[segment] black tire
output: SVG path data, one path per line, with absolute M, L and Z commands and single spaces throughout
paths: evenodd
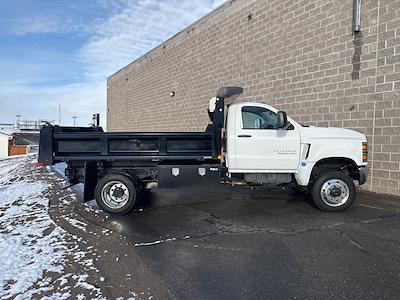
M 100 179 L 97 184 L 95 190 L 95 195 L 96 201 L 99 207 L 103 210 L 111 214 L 116 214 L 118 215 L 125 214 L 131 211 L 135 204 L 136 204 L 139 192 L 137 185 L 132 179 L 126 176 L 119 174 L 109 174 Z M 119 193 L 122 193 L 121 199 L 115 196 L 115 192 L 111 196 L 113 186 L 117 188 Z M 111 205 L 114 203 L 116 205 Z
M 356 190 L 353 179 L 346 174 L 342 172 L 336 171 L 330 171 L 323 175 L 318 178 L 313 185 L 311 190 L 312 198 L 316 206 L 321 210 L 325 212 L 334 212 L 341 211 L 345 210 L 352 205 L 356 197 Z

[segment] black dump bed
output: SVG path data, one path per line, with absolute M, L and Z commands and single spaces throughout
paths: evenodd
M 51 165 L 58 162 L 67 161 L 120 161 L 136 160 L 157 162 L 175 160 L 173 161 L 190 160 L 208 160 L 213 158 L 213 136 L 212 132 L 153 132 L 149 133 L 123 132 L 114 132 L 106 133 L 100 128 L 69 127 L 49 126 L 42 129 L 40 133 L 40 137 L 39 162 L 45 165 Z
M 225 99 L 238 96 L 244 91 L 241 87 L 222 87 L 217 91 L 213 111 L 209 110 L 209 115 L 212 122 L 206 132 L 157 132 L 147 133 L 125 132 L 119 133 L 115 132 L 105 133 L 101 127 L 67 127 L 51 126 L 45 127 L 40 131 L 39 163 L 46 165 L 51 165 L 58 162 L 70 162 L 74 161 L 85 162 L 116 161 L 139 161 L 156 163 L 166 161 L 175 161 L 173 163 L 188 164 L 192 161 L 217 161 L 223 148 L 222 131 L 224 127 L 225 110 Z

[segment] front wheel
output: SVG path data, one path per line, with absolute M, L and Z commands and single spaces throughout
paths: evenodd
M 329 172 L 323 175 L 317 179 L 312 188 L 312 196 L 313 200 L 317 207 L 323 211 L 330 212 L 338 211 L 342 211 L 350 207 L 355 199 L 356 195 L 356 189 L 354 184 L 353 179 L 344 173 L 335 171 L 336 172 Z
M 134 206 L 137 200 L 138 191 L 136 186 L 132 180 L 128 177 L 120 174 L 109 174 L 100 179 L 96 186 L 95 191 L 95 196 L 97 204 L 105 211 L 112 214 L 124 214 L 129 212 Z

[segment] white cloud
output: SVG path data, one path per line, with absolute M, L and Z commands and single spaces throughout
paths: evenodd
M 70 16 L 58 15 L 47 16 L 34 16 L 19 18 L 13 21 L 13 25 L 10 29 L 12 34 L 23 36 L 27 35 L 40 34 L 47 34 L 80 33 L 90 33 L 90 29 L 94 26 L 90 21 L 88 24 L 81 22 Z
M 38 33 L 52 33 L 57 32 L 60 30 L 59 26 L 59 22 L 55 19 L 46 18 L 42 17 L 35 17 L 31 18 L 23 18 L 16 20 L 14 29 L 14 33 L 18 35 L 22 35 Z
M 97 25 L 94 30 L 94 34 L 90 38 L 83 46 L 80 52 L 81 60 L 87 63 L 88 71 L 88 75 L 98 78 L 105 78 L 145 53 L 197 20 L 225 1 L 219 0 L 209 1 L 173 0 L 166 1 L 156 0 L 141 0 L 137 1 L 122 0 L 113 2 L 118 12 L 113 15 L 107 20 Z
M 115 13 L 116 9 L 106 4 L 106 0 L 85 1 L 73 0 L 68 1 L 42 1 L 26 10 L 21 9 L 17 15 L 0 20 L 0 23 L 7 24 L 4 28 L 0 28 L 0 33 L 8 35 L 17 35 L 21 36 L 41 34 L 58 34 L 71 33 L 80 35 L 85 34 L 90 34 L 92 28 L 105 17 L 109 16 Z

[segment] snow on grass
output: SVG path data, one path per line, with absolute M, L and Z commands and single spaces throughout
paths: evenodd
M 59 238 L 63 233 L 62 229 L 56 227 L 47 212 L 48 200 L 40 195 L 48 186 L 45 182 L 14 181 L 21 178 L 18 171 L 26 161 L 23 157 L 14 160 L 5 160 L 0 162 L 0 207 L 1 211 L 0 218 L 0 243 L 1 247 L 0 256 L 0 295 L 4 297 L 8 297 L 26 292 L 32 285 L 40 279 L 44 270 L 52 272 L 62 272 L 62 265 L 53 264 L 63 258 L 63 252 L 57 250 L 60 243 Z M 44 234 L 50 227 L 54 228 L 50 234 Z
M 0 186 L 10 182 L 12 180 L 16 180 L 20 178 L 21 176 L 17 174 L 16 174 L 15 170 L 16 170 L 22 167 L 26 162 L 26 157 L 17 157 L 19 158 L 12 159 L 8 158 L 4 159 L 0 159 Z
M 59 240 L 63 232 L 60 227 L 54 228 L 53 222 L 45 212 L 48 200 L 38 196 L 47 186 L 41 182 L 33 183 L 26 182 L 14 184 L 7 187 L 0 188 L 0 206 L 2 211 L 0 221 L 2 226 L 0 240 L 1 249 L 0 256 L 0 286 L 6 287 L 5 296 L 14 295 L 24 292 L 36 282 L 42 276 L 43 270 L 60 273 L 62 270 L 62 266 L 53 263 L 61 260 L 64 256 L 63 252 L 56 250 L 60 244 Z M 49 235 L 44 232 L 53 226 L 53 230 Z
M 30 157 L 19 157 L 14 159 L 0 160 L 0 299 L 7 299 L 15 298 L 20 299 L 29 299 L 44 292 L 51 295 L 50 299 L 68 299 L 71 295 L 71 287 L 67 287 L 51 294 L 54 289 L 52 281 L 46 274 L 59 274 L 59 279 L 64 285 L 66 278 L 63 274 L 66 257 L 70 255 L 79 260 L 82 266 L 92 266 L 94 261 L 85 259 L 85 252 L 79 250 L 76 242 L 72 245 L 66 241 L 67 237 L 73 240 L 73 236 L 66 232 L 53 221 L 49 214 L 49 199 L 43 195 L 50 186 L 44 181 L 35 181 L 32 177 L 35 161 Z M 86 282 L 87 274 L 71 275 L 72 277 L 76 276 L 77 282 L 74 287 L 79 287 L 92 291 L 95 296 L 90 298 L 101 298 L 101 290 Z M 70 222 L 83 227 L 84 223 L 77 220 Z

